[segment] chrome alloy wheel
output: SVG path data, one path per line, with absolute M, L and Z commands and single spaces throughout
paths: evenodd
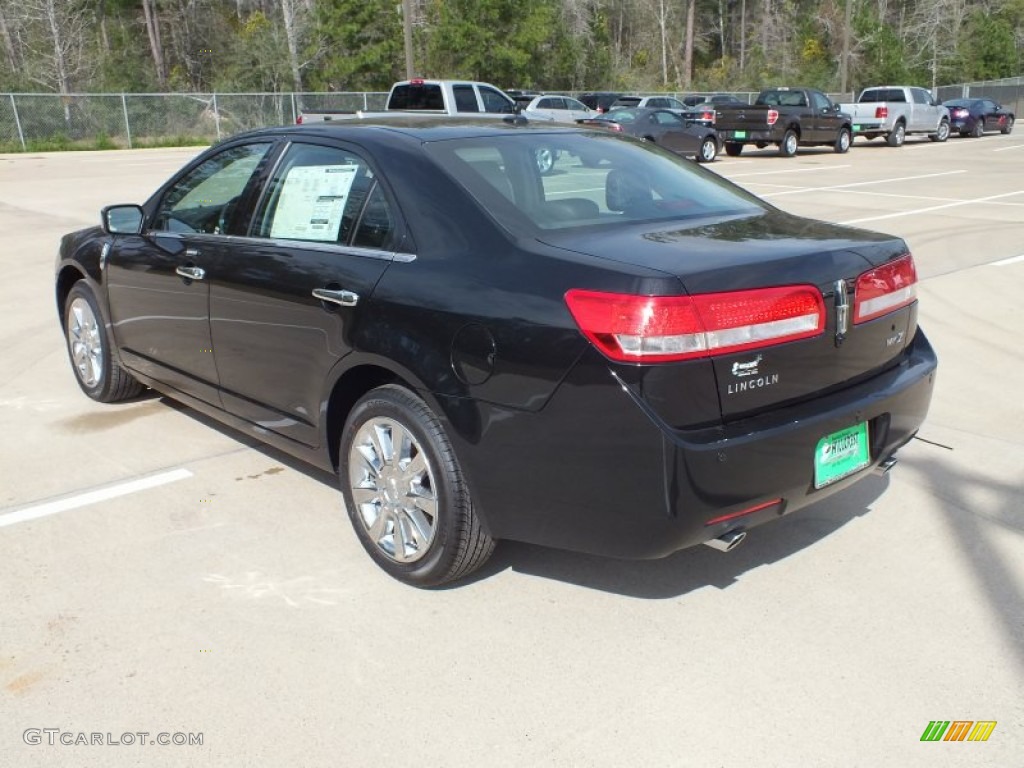
M 73 300 L 68 309 L 67 324 L 67 338 L 72 359 L 79 377 L 84 386 L 90 388 L 97 387 L 101 380 L 103 369 L 103 345 L 100 328 L 96 317 L 90 305 L 84 298 L 78 297 Z
M 413 563 L 425 555 L 434 539 L 437 529 L 437 486 L 426 454 L 420 444 L 405 427 L 394 419 L 375 417 L 363 424 L 355 435 L 349 454 L 349 481 L 358 516 L 375 546 L 390 559 L 399 563 Z

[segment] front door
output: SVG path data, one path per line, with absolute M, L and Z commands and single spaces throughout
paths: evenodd
M 188 170 L 165 190 L 154 210 L 149 211 L 142 235 L 115 236 L 106 265 L 108 294 L 113 332 L 126 367 L 211 403 L 219 403 L 217 371 L 212 348 L 209 320 L 209 290 L 211 269 L 226 247 L 238 205 L 272 144 L 265 141 L 228 147 Z
M 373 289 L 393 259 L 401 237 L 395 208 L 368 162 L 356 151 L 312 143 L 295 143 L 289 146 L 266 186 L 248 234 L 220 259 L 211 286 L 211 330 L 225 409 L 247 420 L 309 446 L 318 445 L 322 401 L 331 369 L 351 350 Z

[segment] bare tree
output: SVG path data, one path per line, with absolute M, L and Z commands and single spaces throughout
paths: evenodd
M 695 22 L 695 8 L 696 0 L 688 0 L 687 5 L 687 9 L 685 31 L 684 56 L 684 83 L 687 88 L 691 85 L 693 78 L 693 65 Z
M 299 57 L 299 49 L 301 32 L 304 25 L 304 18 L 308 16 L 305 6 L 301 4 L 301 0 L 279 0 L 280 9 L 282 14 L 289 57 L 289 63 L 292 74 L 294 91 L 299 92 L 303 90 Z
M 156 0 L 142 0 L 143 12 L 153 61 L 158 82 L 162 90 L 167 88 L 167 71 L 161 39 L 159 20 L 156 4 Z

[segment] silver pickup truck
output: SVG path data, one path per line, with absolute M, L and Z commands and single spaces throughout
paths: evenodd
M 516 105 L 512 99 L 495 86 L 482 82 L 451 80 L 430 80 L 419 78 L 395 83 L 391 88 L 385 108 L 386 113 L 403 112 L 415 112 L 421 114 L 448 115 L 472 115 L 477 117 L 502 116 L 516 113 Z M 345 111 L 310 111 L 302 110 L 296 122 L 304 124 L 380 114 Z
M 839 105 L 842 111 L 852 116 L 854 135 L 871 140 L 883 136 L 889 146 L 900 147 L 908 134 L 927 134 L 932 141 L 945 142 L 949 135 L 950 125 L 948 109 L 940 105 L 927 89 L 907 86 L 878 86 L 863 89 L 856 103 Z

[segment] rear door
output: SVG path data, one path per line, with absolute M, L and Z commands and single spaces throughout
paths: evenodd
M 395 249 L 403 236 L 396 207 L 366 154 L 352 147 L 296 141 L 288 147 L 267 183 L 247 236 L 219 261 L 210 294 L 210 325 L 225 409 L 242 418 L 307 445 L 318 444 L 322 399 L 330 371 L 353 347 L 353 338 L 376 283 L 396 256 Z
M 698 137 L 687 130 L 685 121 L 674 113 L 664 110 L 659 110 L 651 113 L 650 118 L 657 127 L 659 144 L 677 153 L 689 155 L 694 154 L 697 150 L 699 143 Z

